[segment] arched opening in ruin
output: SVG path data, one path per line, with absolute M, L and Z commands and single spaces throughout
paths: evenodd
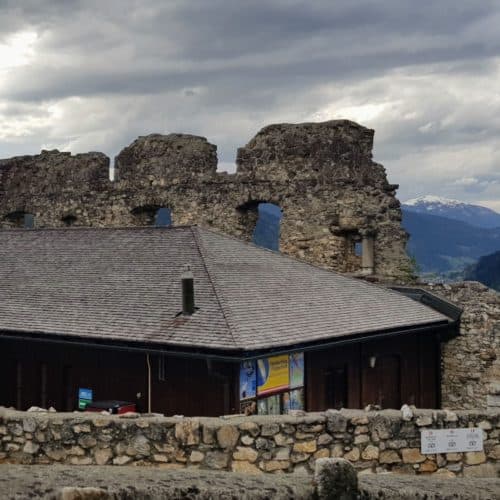
M 154 204 L 147 204 L 149 205 L 144 205 L 134 208 L 131 212 L 134 217 L 134 222 L 140 226 L 159 226 L 163 227 L 172 225 L 172 212 L 170 208 Z
M 27 228 L 27 229 L 35 227 L 35 217 L 33 214 L 20 210 L 16 211 L 10 213 L 5 216 L 5 220 L 7 224 L 7 227 L 18 228 Z
M 281 220 L 283 215 L 282 209 L 276 204 L 270 203 L 265 200 L 251 200 L 237 207 L 237 210 L 240 215 L 240 222 L 243 234 L 248 239 L 258 245 L 275 251 L 279 251 L 280 231 Z
M 162 207 L 157 210 L 155 217 L 155 226 L 160 227 L 165 227 L 170 226 L 172 225 L 172 221 L 171 210 L 166 207 Z
M 77 223 L 77 218 L 75 215 L 71 214 L 67 214 L 61 218 L 61 220 L 64 224 L 65 226 L 69 227 L 75 225 L 76 221 Z

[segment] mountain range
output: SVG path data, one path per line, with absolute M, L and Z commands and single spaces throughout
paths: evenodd
M 438 279 L 450 280 L 463 278 L 467 274 L 472 277 L 472 271 L 480 258 L 500 250 L 500 214 L 490 209 L 476 205 L 434 196 L 427 196 L 406 201 L 402 206 L 403 220 L 403 226 L 410 235 L 408 246 L 409 254 L 415 257 L 421 275 L 427 276 L 431 274 Z M 481 267 L 483 276 L 487 267 L 495 264 L 495 260 L 486 260 Z
M 402 205 L 405 210 L 423 214 L 439 216 L 462 221 L 471 225 L 484 228 L 500 228 L 500 214 L 486 207 L 465 203 L 460 201 L 431 195 L 427 195 L 409 200 Z

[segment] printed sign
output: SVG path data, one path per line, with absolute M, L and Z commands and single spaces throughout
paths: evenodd
M 483 434 L 481 428 L 465 428 L 463 429 L 430 429 L 421 431 L 421 454 L 427 454 L 459 452 L 483 451 Z
M 295 388 L 300 387 L 304 385 L 304 353 L 299 352 L 290 354 L 290 388 Z
M 92 402 L 93 398 L 93 392 L 91 389 L 83 388 L 79 388 L 78 395 L 78 408 L 81 409 L 85 409 L 88 404 Z
M 280 395 L 276 394 L 258 400 L 258 415 L 279 415 L 281 410 L 280 399 Z
M 239 396 L 241 401 L 247 399 L 254 398 L 256 395 L 257 375 L 256 370 L 256 361 L 245 361 L 240 364 L 240 389 Z
M 257 393 L 260 395 L 271 394 L 283 390 L 288 389 L 289 385 L 289 355 L 287 354 L 257 360 Z
M 286 392 L 282 394 L 283 400 L 283 412 L 288 414 L 290 410 L 304 410 L 304 392 L 303 387 L 299 389 L 291 390 L 290 392 Z

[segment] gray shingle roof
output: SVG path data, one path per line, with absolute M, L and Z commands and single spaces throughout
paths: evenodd
M 177 346 L 230 350 L 256 350 L 336 338 L 388 329 L 409 327 L 447 321 L 445 316 L 394 291 L 328 271 L 220 234 L 194 226 L 166 228 L 14 230 L 0 230 L 0 330 L 95 338 L 113 341 L 143 342 Z M 196 313 L 189 317 L 178 316 L 182 306 L 180 277 L 185 263 L 190 264 L 195 278 Z

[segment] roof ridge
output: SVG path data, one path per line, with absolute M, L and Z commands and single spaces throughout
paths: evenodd
M 219 306 L 225 322 L 228 328 L 228 330 L 233 340 L 235 348 L 239 347 L 234 334 L 233 329 L 226 313 L 226 304 L 221 296 L 222 294 L 213 278 L 212 273 L 209 267 L 207 257 L 205 252 L 205 248 L 199 234 L 199 227 L 195 226 L 191 226 L 189 229 L 191 230 L 196 246 L 201 258 L 202 263 L 207 273 L 208 278 L 214 292 L 215 297 Z

